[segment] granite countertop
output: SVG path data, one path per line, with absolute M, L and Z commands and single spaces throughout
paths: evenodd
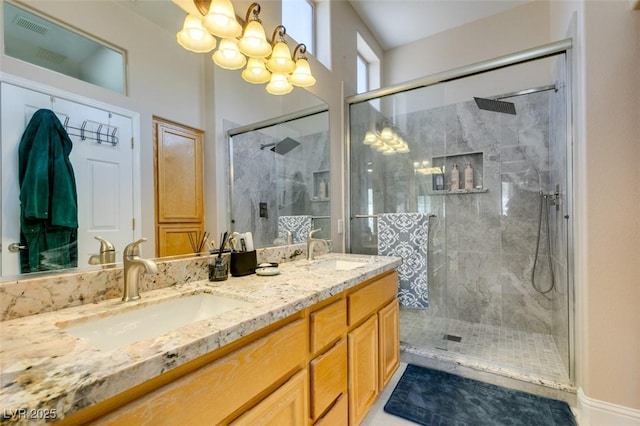
M 320 257 L 313 261 L 301 260 L 280 264 L 280 275 L 235 277 L 219 282 L 197 281 L 142 293 L 141 300 L 126 303 L 116 299 L 49 312 L 8 321 L 0 322 L 0 335 L 2 342 L 0 349 L 0 403 L 5 421 L 27 424 L 46 423 L 45 416 L 60 419 L 113 396 L 199 357 L 358 284 L 363 281 L 400 265 L 400 258 L 331 253 Z M 128 310 L 141 305 L 149 305 L 169 299 L 200 293 L 207 293 L 250 302 L 246 305 L 185 326 L 157 337 L 136 342 L 120 348 L 109 350 L 95 349 L 87 341 L 74 337 L 60 327 L 81 322 L 88 317 L 99 318 L 120 310 Z M 366 261 L 366 265 L 350 270 L 330 270 L 313 265 L 331 258 Z

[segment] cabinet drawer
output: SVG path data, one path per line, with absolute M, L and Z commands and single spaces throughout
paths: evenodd
M 348 320 L 350 326 L 359 322 L 375 312 L 390 300 L 397 294 L 398 286 L 398 281 L 397 274 L 394 270 L 394 272 L 379 279 L 348 296 Z
M 305 370 L 299 372 L 283 385 L 253 408 L 245 413 L 229 425 L 236 426 L 254 426 L 258 425 L 281 426 L 303 426 L 308 424 L 308 396 L 307 371 Z
M 342 340 L 324 354 L 310 362 L 311 382 L 311 417 L 315 420 L 343 393 L 347 391 L 347 346 L 345 340 Z
M 314 312 L 310 314 L 311 334 L 311 352 L 314 354 L 329 344 L 340 338 L 341 334 L 345 331 L 347 323 L 347 319 L 346 300 L 342 299 Z
M 100 419 L 101 424 L 121 424 L 154 425 L 179 417 L 182 424 L 218 424 L 246 403 L 298 366 L 302 365 L 307 355 L 307 326 L 305 320 L 298 320 L 233 352 L 163 387 L 128 404 Z
M 315 426 L 348 426 L 348 399 L 346 395 L 342 395 L 336 402 L 332 408 L 327 412 L 327 414 L 320 419 L 315 423 Z

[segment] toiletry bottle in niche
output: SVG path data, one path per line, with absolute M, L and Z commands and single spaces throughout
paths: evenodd
M 467 190 L 473 189 L 473 170 L 470 162 L 467 162 L 464 173 L 465 177 L 465 184 L 464 188 Z
M 444 187 L 444 173 L 434 173 L 432 176 L 433 190 L 437 191 L 446 189 Z
M 452 169 L 450 173 L 450 182 L 451 190 L 459 190 L 460 188 L 460 176 L 459 169 L 457 163 L 453 163 Z
M 321 178 L 319 182 L 318 189 L 318 196 L 320 199 L 324 199 L 327 198 L 327 185 L 324 179 L 325 178 Z

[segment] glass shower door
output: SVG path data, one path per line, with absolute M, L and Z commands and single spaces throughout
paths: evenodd
M 397 233 L 389 236 L 386 227 L 381 234 L 380 214 L 423 214 L 424 216 L 404 215 L 411 218 L 429 217 L 428 222 L 417 223 L 407 234 L 415 234 L 428 228 L 428 235 L 417 249 L 424 254 L 424 262 L 417 260 L 424 275 L 418 278 L 407 278 L 405 286 L 410 288 L 426 286 L 426 295 L 420 290 L 420 308 L 410 301 L 412 296 L 401 296 L 401 340 L 404 350 L 408 350 L 428 347 L 446 350 L 451 341 L 447 339 L 448 331 L 446 296 L 447 291 L 446 242 L 442 237 L 444 233 L 444 164 L 433 164 L 433 160 L 446 152 L 446 110 L 444 106 L 444 85 L 440 84 L 351 105 L 350 110 L 350 200 L 351 222 L 349 240 L 351 253 L 383 254 L 387 243 L 401 245 Z M 431 112 L 425 116 L 424 110 Z

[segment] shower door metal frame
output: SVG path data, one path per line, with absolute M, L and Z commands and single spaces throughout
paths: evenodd
M 351 154 L 350 106 L 380 98 L 463 78 L 549 57 L 564 54 L 565 58 L 566 91 L 567 153 L 567 193 L 572 195 L 565 200 L 568 204 L 567 209 L 569 213 L 567 231 L 567 271 L 569 314 L 568 322 L 569 356 L 568 376 L 571 381 L 575 383 L 575 305 L 574 274 L 574 229 L 575 205 L 573 200 L 574 180 L 573 165 L 574 153 L 574 137 L 575 133 L 573 115 L 573 59 L 571 54 L 573 46 L 573 38 L 567 38 L 555 42 L 524 50 L 412 80 L 400 84 L 363 93 L 345 98 L 344 154 L 344 193 L 345 217 L 349 219 L 349 228 L 344 230 L 345 251 L 351 252 L 351 221 L 356 218 L 351 210 Z

